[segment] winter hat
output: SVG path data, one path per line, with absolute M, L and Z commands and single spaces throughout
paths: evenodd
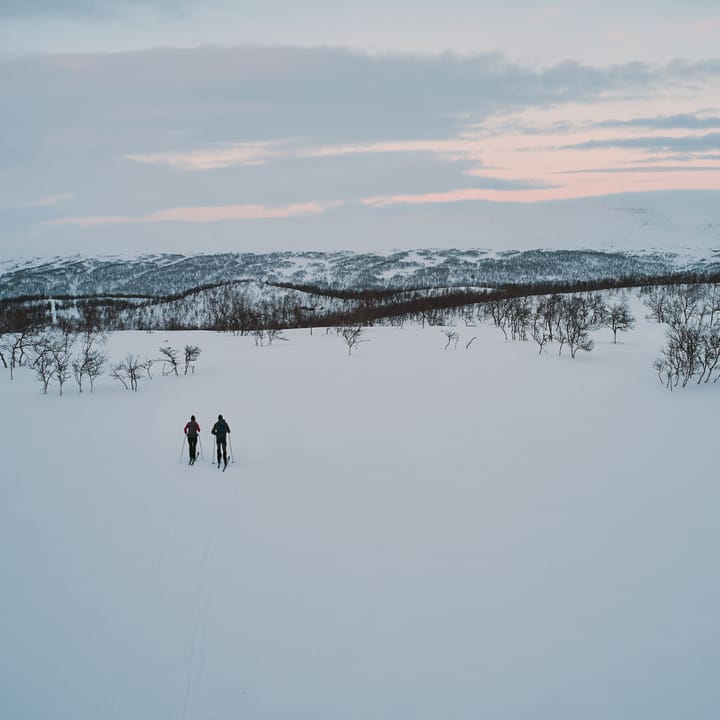
M 191 415 L 191 421 L 195 421 L 196 419 L 194 415 Z
M 218 416 L 218 420 L 222 420 L 223 418 L 223 417 L 220 413 Z

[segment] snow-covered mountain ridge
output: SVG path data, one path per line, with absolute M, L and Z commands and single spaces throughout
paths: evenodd
M 720 269 L 720 257 L 688 258 L 675 253 L 643 252 L 634 253 L 581 250 L 538 250 L 493 252 L 485 249 L 416 249 L 388 253 L 316 252 L 231 253 L 194 255 L 172 254 L 144 255 L 132 258 L 118 257 L 63 257 L 0 263 L 0 298 L 31 296 L 111 294 L 167 295 L 206 285 L 239 280 L 354 289 L 489 286 L 506 283 L 585 280 L 634 276 L 655 276 L 677 271 L 707 271 Z

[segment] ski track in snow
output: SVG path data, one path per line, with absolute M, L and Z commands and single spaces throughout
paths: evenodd
M 196 652 L 198 645 L 203 648 L 208 619 L 210 603 L 210 593 L 206 591 L 207 577 L 209 570 L 209 563 L 214 553 L 214 544 L 209 537 L 205 546 L 202 563 L 197 574 L 199 578 L 197 597 L 197 610 L 192 631 L 187 671 L 187 677 L 183 707 L 183 720 L 188 717 L 191 695 Z
M 145 624 L 148 619 L 141 613 L 134 618 L 124 651 L 120 653 L 119 663 L 115 674 L 116 680 L 115 686 L 118 691 L 113 705 L 110 709 L 110 717 L 115 717 L 120 720 L 126 716 L 123 707 L 123 701 L 131 690 L 130 681 L 130 673 L 131 659 L 138 654 L 138 640 L 141 626 Z M 142 586 L 140 607 L 147 607 L 154 588 L 159 579 L 163 556 L 168 554 L 167 540 L 174 526 L 178 505 L 180 501 L 179 494 L 170 501 L 171 510 L 163 514 L 163 530 L 159 535 L 166 540 L 158 544 L 153 561 L 150 565 L 147 575 Z

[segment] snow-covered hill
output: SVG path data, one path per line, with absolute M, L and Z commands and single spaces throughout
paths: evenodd
M 661 386 L 651 366 L 662 342 L 662 327 L 643 322 L 614 346 L 609 329 L 595 333 L 596 348 L 575 358 L 538 353 L 534 343 L 506 343 L 494 327 L 460 327 L 460 349 L 443 351 L 445 338 L 437 327 L 374 328 L 351 358 L 334 333 L 293 331 L 269 347 L 256 347 L 252 338 L 208 333 L 117 333 L 107 349 L 114 361 L 130 352 L 156 356 L 159 345 L 197 343 L 203 350 L 194 376 L 144 378 L 137 394 L 101 378 L 93 394 L 42 395 L 30 372 L 22 369 L 12 383 L 1 369 L 3 470 L 0 482 L 0 706 L 2 717 L 63 719 L 186 718 L 417 720 L 496 718 L 573 720 L 713 718 L 720 704 L 717 606 L 720 490 L 716 469 L 717 402 L 720 385 L 692 386 L 672 394 Z M 210 426 L 219 412 L 230 421 L 234 461 L 224 474 L 211 464 Z M 204 458 L 193 468 L 185 463 L 182 428 L 192 412 L 201 423 Z
M 210 242 L 197 228 L 173 227 L 171 247 L 164 232 L 161 242 L 152 239 L 154 228 L 148 227 L 130 237 L 121 225 L 110 246 L 123 249 L 123 255 L 103 255 L 97 248 L 108 247 L 89 234 L 87 245 L 69 239 L 36 246 L 68 249 L 67 253 L 51 258 L 46 251 L 33 260 L 26 255 L 35 245 L 27 238 L 22 253 L 6 240 L 0 255 L 0 297 L 22 294 L 120 292 L 174 292 L 203 284 L 239 278 L 362 287 L 391 284 L 467 284 L 475 275 L 491 280 L 541 271 L 550 276 L 569 272 L 563 253 L 572 253 L 576 273 L 592 271 L 600 261 L 609 275 L 621 271 L 618 266 L 689 268 L 715 261 L 720 250 L 720 190 L 628 194 L 539 203 L 468 202 L 414 209 L 412 223 L 403 205 L 375 209 L 369 214 L 351 206 L 337 209 L 324 216 L 283 221 L 280 232 L 256 223 L 239 231 L 237 224 L 214 224 Z M 298 250 L 298 237 L 304 238 L 304 247 Z M 424 214 L 419 224 L 417 213 Z
M 628 253 L 589 251 L 555 251 L 539 250 L 494 252 L 479 249 L 449 250 L 406 250 L 386 254 L 343 252 L 279 252 L 259 254 L 172 255 L 98 258 L 71 257 L 14 264 L 9 262 L 0 267 L 0 298 L 15 298 L 23 296 L 68 296 L 107 294 L 171 295 L 202 286 L 233 281 L 267 284 L 286 283 L 352 289 L 454 287 L 494 286 L 505 283 L 535 283 L 559 280 L 570 281 L 663 275 L 678 270 L 702 271 L 720 268 L 720 263 L 713 255 L 706 258 L 687 258 L 674 253 Z

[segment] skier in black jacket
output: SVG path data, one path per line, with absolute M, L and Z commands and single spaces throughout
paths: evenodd
M 227 436 L 230 432 L 229 426 L 220 413 L 217 421 L 213 426 L 210 433 L 215 436 L 216 440 L 217 456 L 218 468 L 220 467 L 221 459 L 224 463 L 224 467 L 226 467 L 228 462 L 227 451 Z

